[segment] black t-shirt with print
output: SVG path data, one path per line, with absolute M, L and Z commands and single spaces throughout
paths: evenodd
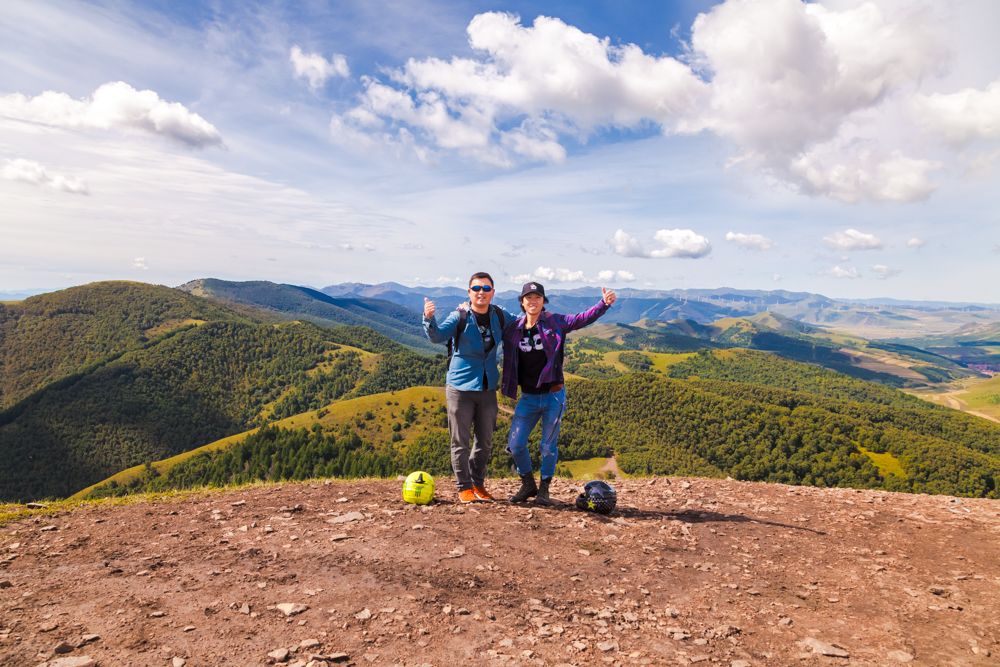
M 537 386 L 540 375 L 546 364 L 546 357 L 543 347 L 541 337 L 537 325 L 527 330 L 521 329 L 521 336 L 518 342 L 518 382 L 523 393 L 533 394 L 548 393 L 551 383 L 543 383 L 541 387 Z
M 473 311 L 475 316 L 477 326 L 482 337 L 484 345 L 484 353 L 488 355 L 493 348 L 495 347 L 496 343 L 494 339 L 490 319 L 490 311 L 482 314 Z

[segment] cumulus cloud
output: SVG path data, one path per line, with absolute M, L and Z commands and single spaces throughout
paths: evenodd
M 839 265 L 836 265 L 824 273 L 829 276 L 840 279 L 857 279 L 861 277 L 856 267 L 851 266 L 843 267 Z
M 576 271 L 563 268 L 555 268 L 543 266 L 539 266 L 531 273 L 520 274 L 513 277 L 514 282 L 525 282 L 533 280 L 540 282 L 585 282 L 586 278 L 583 271 Z
M 132 265 L 133 267 L 142 270 L 148 270 L 148 267 L 146 263 L 145 257 L 134 257 Z
M 660 229 L 654 235 L 654 240 L 659 247 L 647 248 L 638 240 L 619 228 L 608 242 L 616 254 L 627 257 L 660 258 L 701 258 L 711 253 L 711 245 L 708 239 L 689 229 Z
M 763 251 L 768 250 L 773 247 L 774 243 L 771 239 L 759 234 L 752 234 L 736 233 L 731 231 L 726 234 L 725 239 L 743 248 Z
M 914 100 L 915 112 L 926 127 L 952 143 L 961 145 L 977 139 L 993 139 L 1000 138 L 1000 79 L 993 82 L 983 90 L 968 88 L 954 93 L 917 96 Z
M 617 45 L 551 17 L 538 16 L 530 26 L 522 25 L 519 16 L 493 11 L 475 16 L 466 29 L 476 58 L 410 59 L 403 68 L 390 72 L 389 83 L 367 78 L 358 106 L 339 120 L 355 129 L 372 130 L 391 140 L 399 128 L 409 128 L 435 147 L 459 152 L 491 164 L 505 166 L 524 161 L 560 162 L 567 155 L 561 137 L 584 138 L 600 127 L 634 128 L 652 122 L 671 129 L 698 104 L 708 87 L 688 66 L 673 58 L 650 56 L 633 44 Z M 392 132 L 374 129 L 379 123 L 391 126 Z
M 684 60 L 650 55 L 634 44 L 620 45 L 551 17 L 539 16 L 529 25 L 513 14 L 492 12 L 476 15 L 466 28 L 473 57 L 411 59 L 402 67 L 385 72 L 385 80 L 368 77 L 355 108 L 336 116 L 330 128 L 342 141 L 376 140 L 417 152 L 426 160 L 436 151 L 453 151 L 502 168 L 522 162 L 560 162 L 566 158 L 566 143 L 584 141 L 604 128 L 657 128 L 666 134 L 709 131 L 734 143 L 738 153 L 733 162 L 756 167 L 809 195 L 826 196 L 848 202 L 871 200 L 906 202 L 927 197 L 935 188 L 929 177 L 941 164 L 907 153 L 872 128 L 887 100 L 911 97 L 920 81 L 941 71 L 948 60 L 940 23 L 928 7 L 904 6 L 883 10 L 875 3 L 825 5 L 794 0 L 728 0 L 697 16 Z M 999 83 L 983 91 L 968 91 L 952 96 L 927 96 L 920 104 L 928 123 L 946 126 L 956 136 L 995 136 L 997 114 L 993 111 Z
M 906 245 L 911 248 L 918 249 L 926 245 L 926 241 L 918 237 L 912 237 L 907 241 Z
M 0 177 L 7 180 L 22 182 L 45 187 L 73 194 L 90 194 L 87 185 L 81 179 L 71 178 L 55 172 L 51 172 L 38 162 L 21 159 L 8 160 L 0 170 Z
M 633 282 L 637 279 L 632 272 L 624 270 L 603 270 L 598 272 L 597 278 L 599 282 L 608 283 L 618 283 Z
M 880 279 L 887 279 L 899 275 L 901 270 L 888 267 L 887 265 L 881 264 L 872 265 L 872 272 Z
M 346 57 L 340 54 L 333 54 L 329 60 L 325 59 L 322 55 L 314 53 L 305 53 L 297 44 L 291 48 L 289 57 L 296 77 L 306 79 L 311 89 L 316 90 L 320 89 L 330 77 L 348 77 L 350 73 Z
M 47 91 L 31 98 L 18 93 L 0 96 L 0 115 L 24 121 L 58 127 L 109 130 L 138 130 L 166 137 L 193 147 L 200 147 L 222 144 L 222 139 L 218 130 L 206 120 L 179 103 L 165 101 L 153 90 L 137 91 L 126 83 L 119 81 L 101 85 L 89 98 L 77 100 L 64 93 Z
M 847 229 L 847 230 L 829 235 L 823 238 L 823 242 L 829 247 L 839 250 L 847 251 L 870 250 L 881 249 L 883 246 L 882 241 L 872 234 L 861 232 L 855 229 Z

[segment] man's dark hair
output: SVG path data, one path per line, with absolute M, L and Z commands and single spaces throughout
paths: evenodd
M 472 282 L 477 279 L 486 279 L 490 281 L 491 286 L 495 286 L 494 281 L 489 273 L 483 272 L 476 272 L 470 277 L 469 282 L 469 286 L 471 286 Z

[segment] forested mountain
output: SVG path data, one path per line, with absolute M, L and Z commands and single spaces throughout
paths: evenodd
M 134 350 L 176 328 L 212 320 L 240 321 L 244 318 L 219 306 L 171 288 L 140 283 L 116 282 L 95 283 L 32 297 L 20 302 L 0 306 L 0 410 L 13 404 L 58 378 L 81 371 L 87 367 L 129 350 Z
M 1000 498 L 1000 426 L 979 418 L 929 404 L 885 386 L 759 352 L 743 350 L 708 350 L 672 357 L 669 364 L 656 370 L 657 353 L 629 352 L 646 358 L 654 372 L 627 372 L 611 380 L 573 381 L 559 449 L 562 461 L 614 455 L 623 472 L 635 474 L 729 476 L 739 479 L 823 486 L 844 486 Z M 228 442 L 226 447 L 210 447 L 179 463 L 133 476 L 128 484 L 105 487 L 98 495 L 209 484 L 241 483 L 257 479 L 298 479 L 321 475 L 354 476 L 397 474 L 420 468 L 435 474 L 450 474 L 442 391 L 411 389 L 398 395 L 380 394 L 358 401 L 339 402 Z M 504 446 L 510 421 L 501 415 L 491 466 L 493 475 L 509 471 Z
M 123 468 L 181 452 L 260 423 L 350 394 L 369 393 L 443 381 L 443 358 L 422 356 L 369 330 L 346 327 L 325 330 L 308 323 L 267 324 L 214 322 L 179 330 L 153 343 L 76 374 L 64 377 L 0 413 L 0 499 L 21 499 L 68 495 Z M 339 342 L 359 350 L 346 349 Z
M 339 325 L 364 326 L 369 327 L 399 342 L 427 352 L 441 352 L 443 348 L 432 344 L 425 337 L 421 321 L 422 301 L 419 309 L 411 309 L 386 300 L 374 298 L 334 297 L 317 290 L 306 287 L 262 281 L 234 282 L 215 279 L 198 279 L 177 288 L 228 306 L 247 306 L 270 313 L 283 320 L 303 320 L 327 327 Z
M 921 387 L 934 383 L 974 376 L 973 372 L 950 358 L 911 346 L 877 342 L 832 332 L 773 313 L 766 312 L 745 318 L 724 318 L 707 325 L 690 320 L 666 322 L 646 320 L 633 324 L 597 324 L 577 334 L 583 336 L 580 346 L 603 350 L 641 349 L 662 352 L 685 352 L 707 347 L 738 347 L 768 351 L 788 359 L 815 364 L 855 377 L 899 387 Z M 612 345 L 596 343 L 593 339 L 606 341 Z M 580 374 L 588 375 L 585 367 Z

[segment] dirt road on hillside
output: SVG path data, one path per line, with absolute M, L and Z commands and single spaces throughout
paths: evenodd
M 449 488 L 438 493 L 443 501 L 423 509 L 398 502 L 398 482 L 332 482 L 261 487 L 120 507 L 102 505 L 53 516 L 33 516 L 0 528 L 0 664 L 7 666 L 78 664 L 194 667 L 205 665 L 642 665 L 997 665 L 1000 658 L 1000 502 L 835 489 L 829 490 L 715 480 L 617 480 L 621 509 L 608 519 L 569 508 L 545 509 L 497 504 L 456 505 Z M 578 486 L 556 479 L 553 496 L 571 502 Z M 494 486 L 509 494 L 515 483 L 506 480 Z

